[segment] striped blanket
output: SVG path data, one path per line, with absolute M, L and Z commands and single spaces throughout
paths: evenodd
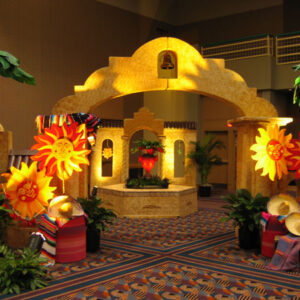
M 46 240 L 43 243 L 41 251 L 41 255 L 47 258 L 50 264 L 55 262 L 69 262 L 83 260 L 86 256 L 86 231 L 85 216 L 81 216 L 75 217 L 69 220 L 64 220 L 64 222 L 60 219 L 51 218 L 47 214 L 41 215 L 41 220 L 39 228 L 39 232 L 43 234 Z
M 45 240 L 42 246 L 41 253 L 41 255 L 47 257 L 50 261 L 54 260 L 55 262 L 56 250 L 56 236 L 58 228 L 58 225 L 55 219 L 50 217 L 46 214 L 41 215 L 41 220 L 39 226 L 39 232 L 43 234 L 45 238 Z
M 274 270 L 287 271 L 291 271 L 295 270 L 298 266 L 299 262 L 300 244 L 300 237 L 290 234 L 288 234 L 280 237 L 274 256 L 273 256 L 271 261 L 267 267 L 269 269 Z

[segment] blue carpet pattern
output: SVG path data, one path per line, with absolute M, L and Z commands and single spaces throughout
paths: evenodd
M 285 299 L 300 300 L 300 272 L 276 272 L 265 269 L 269 260 L 254 251 L 241 250 L 237 245 L 231 223 L 220 223 L 219 218 L 223 215 L 223 211 L 202 208 L 196 213 L 183 218 L 153 219 L 119 219 L 101 239 L 101 251 L 94 254 L 89 254 L 84 261 L 68 264 L 57 264 L 49 270 L 53 277 L 48 287 L 34 291 L 27 291 L 20 295 L 12 295 L 0 296 L 0 299 L 43 299 L 76 300 L 87 299 L 91 300 L 102 299 L 126 299 L 130 300 L 139 299 L 186 299 L 190 300 L 203 299 L 237 299 L 242 300 L 259 299 Z

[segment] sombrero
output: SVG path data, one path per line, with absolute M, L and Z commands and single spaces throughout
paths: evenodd
M 58 196 L 53 199 L 50 203 L 48 209 L 48 214 L 50 217 L 61 218 L 70 218 L 76 216 L 80 216 L 84 215 L 84 212 L 80 204 L 73 198 L 67 195 L 61 195 L 63 196 Z
M 297 236 L 300 236 L 300 212 L 294 212 L 290 214 L 286 217 L 285 224 L 289 232 Z
M 287 194 L 280 194 L 273 196 L 269 201 L 267 205 L 267 209 L 270 214 L 273 215 L 287 215 L 293 212 L 300 212 L 300 208 L 299 204 L 296 200 L 296 199 L 291 196 Z

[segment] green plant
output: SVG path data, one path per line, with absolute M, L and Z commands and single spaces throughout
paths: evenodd
M 101 198 L 93 197 L 91 198 L 79 198 L 77 199 L 80 204 L 87 215 L 87 229 L 89 229 L 93 230 L 97 229 L 101 231 L 106 231 L 108 230 L 108 226 L 109 224 L 113 224 L 114 220 L 117 216 L 116 215 L 111 209 L 107 209 L 103 207 L 100 207 L 103 202 Z
M 26 83 L 31 85 L 35 85 L 35 78 L 20 68 L 19 67 L 19 60 L 11 54 L 5 51 L 0 51 L 0 75 L 5 77 L 9 77 L 19 82 Z
M 131 153 L 135 153 L 139 150 L 154 149 L 153 154 L 158 151 L 159 152 L 164 152 L 164 147 L 160 142 L 156 141 L 151 141 L 143 139 L 138 140 L 134 141 L 134 144 L 136 144 L 136 147 L 131 148 Z
M 6 233 L 7 228 L 13 221 L 13 220 L 10 215 L 12 212 L 13 211 L 4 206 L 5 201 L 6 199 L 4 194 L 2 193 L 0 193 L 0 242 L 2 242 L 4 241 L 4 237 Z
M 223 148 L 225 147 L 223 142 L 219 140 L 215 140 L 215 136 L 211 134 L 204 135 L 203 141 L 192 141 L 191 144 L 195 145 L 195 149 L 187 154 L 187 157 L 192 160 L 193 163 L 197 165 L 197 169 L 200 175 L 200 181 L 201 185 L 208 185 L 208 176 L 212 167 L 213 166 L 222 164 L 222 160 L 219 156 L 211 154 L 213 150 Z
M 221 223 L 222 222 L 230 220 L 234 220 L 235 224 L 241 228 L 246 227 L 252 232 L 257 229 L 259 229 L 259 226 L 261 218 L 261 212 L 266 211 L 267 205 L 268 200 L 269 202 L 269 197 L 262 196 L 259 192 L 254 198 L 247 189 L 239 189 L 235 194 L 231 194 L 223 197 L 229 204 L 222 206 L 230 211 L 226 212 L 227 216 L 220 219 Z
M 146 186 L 157 186 L 161 188 L 168 188 L 169 184 L 169 179 L 166 178 L 162 179 L 158 176 L 147 177 L 143 176 L 144 177 L 135 178 L 131 178 L 127 179 L 126 183 L 126 187 L 129 188 L 143 188 Z
M 50 278 L 45 267 L 41 264 L 48 260 L 40 258 L 40 253 L 33 251 L 26 247 L 24 250 L 18 250 L 15 252 L 9 249 L 4 245 L 0 245 L 0 287 L 1 293 L 6 294 L 11 293 L 15 293 L 19 294 L 23 289 L 29 289 L 33 290 L 47 286 Z

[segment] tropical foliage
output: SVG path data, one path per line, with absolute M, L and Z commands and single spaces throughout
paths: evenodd
M 166 178 L 162 179 L 161 178 L 157 176 L 148 177 L 142 176 L 144 177 L 135 178 L 131 178 L 127 179 L 126 183 L 126 187 L 129 188 L 144 188 L 148 186 L 156 186 L 159 188 L 168 188 L 169 184 L 169 179 Z
M 20 82 L 32 85 L 36 84 L 34 77 L 26 72 L 20 68 L 19 67 L 19 60 L 11 54 L 5 51 L 0 50 L 0 75 L 6 77 L 12 78 L 17 81 Z
M 160 142 L 156 141 L 151 141 L 143 139 L 138 140 L 134 141 L 134 145 L 135 143 L 136 147 L 131 148 L 131 153 L 134 153 L 138 151 L 138 150 L 142 150 L 153 149 L 153 155 L 155 152 L 159 152 L 163 153 L 164 151 L 164 147 Z
M 196 141 L 198 142 L 193 141 L 190 143 L 196 146 L 194 150 L 189 152 L 187 156 L 193 163 L 197 165 L 197 169 L 200 175 L 200 180 L 202 186 L 208 183 L 208 176 L 213 166 L 222 164 L 222 159 L 218 155 L 211 153 L 216 149 L 224 148 L 225 146 L 223 142 L 215 139 L 215 136 L 211 134 L 204 135 L 203 141 Z
M 91 198 L 79 198 L 77 199 L 80 204 L 82 208 L 85 212 L 87 216 L 87 228 L 92 230 L 97 229 L 101 231 L 107 231 L 108 229 L 108 225 L 113 224 L 114 221 L 117 216 L 116 215 L 111 209 L 107 209 L 100 206 L 103 202 L 101 198 L 93 197 Z
M 223 197 L 227 202 L 228 204 L 222 207 L 228 210 L 225 214 L 228 216 L 220 218 L 221 222 L 232 220 L 236 223 L 235 224 L 241 228 L 246 227 L 251 231 L 253 231 L 259 228 L 261 217 L 261 212 L 266 211 L 267 207 L 267 202 L 269 201 L 269 197 L 265 197 L 258 193 L 254 198 L 247 189 L 239 189 L 235 194 L 231 194 Z
M 300 106 L 300 76 L 299 76 L 295 79 L 294 83 L 294 87 L 293 100 L 293 104 L 298 104 L 299 108 Z M 292 68 L 296 71 L 299 71 L 300 69 L 300 64 L 297 65 Z
M 19 294 L 23 290 L 29 289 L 33 290 L 47 286 L 50 278 L 45 267 L 42 264 L 48 260 L 40 258 L 40 253 L 33 251 L 26 247 L 24 250 L 18 250 L 15 252 L 9 249 L 4 245 L 0 245 L 0 289 L 1 293 L 6 294 L 11 293 L 15 293 Z

